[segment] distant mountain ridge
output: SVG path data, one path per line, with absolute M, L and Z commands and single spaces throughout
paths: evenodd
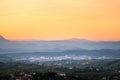
M 0 36 L 0 41 L 9 41 L 6 39 L 1 35 Z
M 0 36 L 0 53 L 13 53 L 17 52 L 15 53 L 20 52 L 60 52 L 68 50 L 77 50 L 81 49 L 92 50 L 107 49 L 120 49 L 120 41 L 92 41 L 84 39 L 72 38 L 73 39 L 63 40 L 54 40 L 46 41 L 42 40 L 38 41 L 10 41 L 6 39 L 2 36 Z
M 86 41 L 91 42 L 120 42 L 120 41 L 94 41 L 86 39 L 80 38 L 72 38 L 68 39 L 58 40 L 27 40 L 15 41 L 16 42 L 25 42 L 23 41 L 28 42 L 26 41 L 31 42 L 37 41 L 35 42 L 39 41 L 43 41 L 47 42 L 52 41 L 79 41 L 88 42 Z M 0 41 L 9 41 L 11 40 L 7 40 L 4 36 L 0 35 Z M 14 41 L 13 39 L 12 41 Z

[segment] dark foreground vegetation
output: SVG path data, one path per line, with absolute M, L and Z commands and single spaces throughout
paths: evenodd
M 0 80 L 120 80 L 120 60 L 83 60 L 79 61 L 69 60 L 63 60 L 61 61 L 43 62 L 35 63 L 29 62 L 0 62 Z

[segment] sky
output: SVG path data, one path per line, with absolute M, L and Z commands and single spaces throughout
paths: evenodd
M 36 40 L 57 40 L 61 39 L 78 38 L 82 38 L 92 40 L 120 40 L 120 0 L 0 0 L 0 35 L 2 35 L 8 39 L 11 40 L 31 40 L 29 39 Z

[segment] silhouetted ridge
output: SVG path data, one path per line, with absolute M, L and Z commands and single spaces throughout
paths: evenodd
M 6 39 L 1 35 L 0 36 L 0 41 L 9 41 Z
M 84 39 L 80 38 L 72 38 L 67 40 L 74 41 L 80 41 L 87 42 L 91 42 L 91 40 Z

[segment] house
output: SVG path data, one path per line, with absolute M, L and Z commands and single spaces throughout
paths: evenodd
M 66 75 L 66 73 L 62 72 L 57 72 L 57 75 L 60 76 L 65 77 Z

